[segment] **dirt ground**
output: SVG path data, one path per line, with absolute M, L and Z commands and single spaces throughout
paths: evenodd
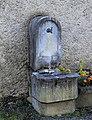
M 50 116 L 47 117 L 39 114 L 35 111 L 31 104 L 27 101 L 27 95 L 21 95 L 17 97 L 10 96 L 3 98 L 0 99 L 0 120 L 92 120 L 92 107 L 83 108 L 79 109 L 75 109 L 77 110 L 73 113 L 71 114 L 66 114 L 52 117 Z

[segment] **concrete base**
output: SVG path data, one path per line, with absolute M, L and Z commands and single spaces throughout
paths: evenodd
M 61 115 L 62 114 L 69 113 L 73 113 L 75 110 L 75 100 L 66 101 L 51 103 L 42 103 L 37 100 L 33 98 L 32 99 L 32 104 L 35 110 L 39 113 L 43 115 L 50 116 Z
M 76 100 L 76 107 L 87 107 L 92 106 L 92 92 L 90 93 L 88 93 L 80 94 Z

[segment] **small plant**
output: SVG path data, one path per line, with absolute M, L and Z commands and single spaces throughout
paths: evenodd
M 83 70 L 83 60 L 81 58 L 79 65 L 79 72 L 78 73 L 83 77 L 86 75 L 86 71 Z
M 67 68 L 64 68 L 64 67 L 60 65 L 58 68 L 61 72 L 71 72 L 71 70 Z
M 81 58 L 79 65 L 79 72 L 78 73 L 80 74 L 79 85 L 84 86 L 92 85 L 92 73 L 90 69 L 83 69 L 83 60 Z

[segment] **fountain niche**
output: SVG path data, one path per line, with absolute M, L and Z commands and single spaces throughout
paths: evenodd
M 75 100 L 78 96 L 77 84 L 77 80 L 78 74 L 76 73 L 63 73 L 59 72 L 56 68 L 58 67 L 61 62 L 62 57 L 61 40 L 61 27 L 59 22 L 54 18 L 47 16 L 37 16 L 30 21 L 29 28 L 29 58 L 30 68 L 31 68 L 29 72 L 29 83 L 31 83 L 31 85 L 29 87 L 29 96 L 30 96 L 32 100 L 32 104 L 34 108 L 38 113 L 43 114 L 48 116 L 52 116 L 67 113 L 71 113 L 75 111 Z

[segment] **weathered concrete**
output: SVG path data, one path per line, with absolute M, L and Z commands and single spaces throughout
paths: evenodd
M 63 51 L 62 58 L 62 65 L 74 69 L 74 70 L 78 68 L 79 60 L 80 58 L 84 58 L 85 66 L 86 68 L 88 64 L 92 69 L 92 52 L 91 47 L 92 39 L 91 41 L 92 35 L 92 0 L 0 0 L 0 96 L 10 95 L 13 94 L 27 92 L 28 84 L 28 74 L 28 69 L 27 65 L 28 61 L 28 36 L 27 38 L 28 32 L 28 20 L 36 15 L 40 14 L 49 15 L 56 18 L 61 23 L 62 29 L 62 53 Z
M 32 104 L 38 113 L 43 114 L 41 115 L 52 116 L 59 115 L 69 113 L 73 113 L 75 110 L 75 100 L 65 101 L 62 102 L 48 103 L 47 104 L 39 102 L 39 101 L 33 98 L 32 99 Z
M 61 101 L 65 101 L 73 99 L 76 99 L 78 96 L 77 80 L 78 75 L 75 74 L 74 77 L 71 73 L 66 75 L 53 75 L 53 78 L 51 75 L 47 75 L 49 76 L 39 74 L 37 75 L 35 74 L 36 72 L 32 75 L 31 86 L 32 84 L 32 97 L 41 102 L 48 103 L 56 102 Z
M 82 107 L 87 107 L 92 106 L 92 93 L 86 93 L 84 94 L 80 94 L 77 99 L 76 102 L 76 107 L 79 107 L 77 108 Z
M 92 106 L 92 86 L 85 86 L 87 87 L 83 86 L 85 87 L 81 86 L 78 88 L 80 88 L 80 92 L 77 99 L 76 100 L 76 107 L 87 107 Z
M 33 106 L 36 110 L 38 112 L 41 114 L 49 116 L 53 116 L 55 115 L 62 114 L 71 113 L 75 111 L 75 100 L 78 96 L 77 79 L 78 75 L 75 74 L 74 77 L 71 72 L 69 75 L 69 73 L 65 75 L 55 75 L 51 76 L 51 75 L 46 76 L 46 74 L 41 74 L 35 75 L 38 73 L 36 72 L 35 71 L 33 75 L 32 73 L 32 78 L 31 83 L 32 91 L 31 89 L 32 93 L 32 104 Z M 31 102 L 31 97 L 28 97 L 28 101 Z
M 38 16 L 34 18 L 30 21 L 29 28 L 29 54 L 30 52 L 29 56 L 30 66 L 33 70 L 37 70 L 43 68 L 49 68 L 47 69 L 56 68 L 61 62 L 61 51 L 62 53 L 61 48 L 61 26 L 60 24 L 56 19 L 49 16 Z

